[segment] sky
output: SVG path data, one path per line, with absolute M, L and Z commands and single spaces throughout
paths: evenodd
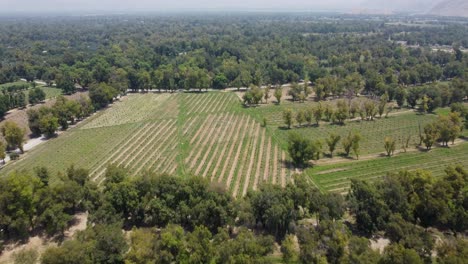
M 286 11 L 290 10 L 319 11 L 334 10 L 341 11 L 346 10 L 359 5 L 364 0 L 0 0 L 0 12 L 25 12 L 29 13 L 73 11 L 106 11 L 110 12 L 115 11 L 121 12 L 142 11 L 164 11 L 187 10 L 226 10 L 231 11 L 254 10 L 282 10 Z

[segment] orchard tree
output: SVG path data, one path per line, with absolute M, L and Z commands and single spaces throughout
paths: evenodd
M 317 126 L 319 126 L 319 122 L 321 121 L 324 111 L 324 110 L 322 106 L 320 102 L 313 110 L 313 115 Z
M 268 104 L 268 101 L 270 97 L 270 86 L 266 86 L 265 90 L 264 91 L 264 95 L 265 103 Z
M 282 99 L 283 92 L 281 87 L 277 87 L 276 89 L 275 87 L 274 96 L 276 99 L 278 106 L 281 102 L 281 98 Z
M 388 157 L 391 157 L 393 155 L 396 148 L 396 141 L 391 137 L 385 137 L 384 142 L 384 147 Z
M 338 122 L 338 123 L 343 125 L 345 121 L 349 116 L 349 108 L 347 103 L 343 100 L 339 100 L 338 102 L 337 100 L 337 109 L 334 116 L 335 116 L 335 118 Z
M 290 129 L 293 123 L 293 111 L 291 109 L 287 109 L 283 111 L 283 118 L 286 125 L 288 129 Z
M 327 139 L 326 138 L 326 143 L 328 147 L 329 153 L 330 151 L 330 155 L 331 159 L 333 157 L 333 153 L 335 150 L 337 145 L 341 138 L 341 136 L 331 133 Z
M 427 150 L 430 150 L 439 137 L 439 130 L 436 123 L 428 123 L 424 128 L 424 135 L 422 136 L 422 140 Z
M 312 123 L 314 113 L 314 109 L 312 108 L 308 108 L 304 111 L 305 121 L 308 123 L 309 127 Z
M 302 124 L 305 120 L 306 119 L 305 116 L 305 112 L 303 110 L 299 110 L 296 114 L 296 120 L 299 126 L 299 127 L 303 125 Z

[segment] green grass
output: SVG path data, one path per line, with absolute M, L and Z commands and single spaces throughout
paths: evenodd
M 46 99 L 54 98 L 60 95 L 62 95 L 62 90 L 57 88 L 42 86 L 37 86 L 42 90 L 44 91 L 46 95 Z
M 23 81 L 15 81 L 17 82 L 6 83 L 4 84 L 0 84 L 0 90 L 7 88 L 6 87 L 14 86 L 18 85 L 16 86 L 24 86 L 22 85 L 32 86 L 28 83 Z
M 311 139 L 324 142 L 331 132 L 345 137 L 349 133 L 359 132 L 362 136 L 361 145 L 361 155 L 380 153 L 384 151 L 382 145 L 385 137 L 390 136 L 401 143 L 408 135 L 412 135 L 410 144 L 413 145 L 419 142 L 418 136 L 419 134 L 419 127 L 423 128 L 424 125 L 436 119 L 436 115 L 432 114 L 423 115 L 410 111 L 402 112 L 391 116 L 390 114 L 388 118 L 377 118 L 373 121 L 359 121 L 361 120 L 346 121 L 345 125 L 338 125 L 327 122 L 322 122 L 319 127 L 313 126 L 294 127 L 291 129 L 286 129 L 284 123 L 282 114 L 285 108 L 292 108 L 295 112 L 299 109 L 304 109 L 311 106 L 297 103 L 289 106 L 278 106 L 272 105 L 259 107 L 255 109 L 245 110 L 255 117 L 260 121 L 265 117 L 267 120 L 268 129 L 279 142 L 286 150 L 288 136 L 292 131 L 297 132 Z M 338 152 L 343 151 L 340 143 L 338 147 Z
M 57 88 L 51 87 L 47 87 L 43 85 L 39 84 L 37 84 L 37 88 L 38 87 L 45 92 L 46 96 L 46 99 L 48 99 L 56 97 L 62 94 L 62 90 Z M 28 85 L 30 90 L 32 87 L 33 86 L 29 83 L 24 81 L 18 81 L 16 82 L 7 83 L 3 84 L 0 84 L 0 90 L 1 90 L 7 87 L 15 85 Z M 28 97 L 28 91 L 25 91 L 26 97 Z
M 448 148 L 436 148 L 428 152 L 422 151 L 404 153 L 393 157 L 381 157 L 376 159 L 361 161 L 356 161 L 330 165 L 319 166 L 306 170 L 306 172 L 320 189 L 324 191 L 334 191 L 341 192 L 345 191 L 349 186 L 351 179 L 363 179 L 374 180 L 391 173 L 403 170 L 411 170 L 422 169 L 431 171 L 434 176 L 443 176 L 445 168 L 450 165 L 461 165 L 464 167 L 468 167 L 468 143 L 464 142 L 462 144 Z

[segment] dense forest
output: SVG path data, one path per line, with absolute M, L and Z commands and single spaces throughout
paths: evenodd
M 372 120 L 378 115 L 387 115 L 387 103 L 394 100 L 400 109 L 406 103 L 410 109 L 419 105 L 421 113 L 433 113 L 436 108 L 451 106 L 451 111 L 420 128 L 421 143 L 429 150 L 438 140 L 446 145 L 459 137 L 468 119 L 466 104 L 468 93 L 468 20 L 415 17 L 253 13 L 217 15 L 213 14 L 49 17 L 0 17 L 0 84 L 7 84 L 0 92 L 0 116 L 9 110 L 43 102 L 46 94 L 34 86 L 38 83 L 61 89 L 66 96 L 80 90 L 90 92 L 78 100 L 70 100 L 60 95 L 52 105 L 27 110 L 28 124 L 34 136 L 54 137 L 59 126 L 64 130 L 112 103 L 115 98 L 128 93 L 195 91 L 232 88 L 246 91 L 243 95 L 244 107 L 255 106 L 265 98 L 268 103 L 271 88 L 279 106 L 282 94 L 281 85 L 289 84 L 288 94 L 293 102 L 306 100 L 313 93 L 315 101 L 338 99 L 334 109 L 330 104 L 303 111 L 284 110 L 283 118 L 288 129 L 296 121 L 296 130 L 322 122 L 344 125 L 346 119 Z M 468 258 L 468 172 L 466 168 L 447 164 L 444 177 L 435 177 L 423 170 L 392 172 L 379 181 L 352 180 L 350 190 L 345 194 L 322 192 L 306 174 L 296 174 L 285 186 L 262 183 L 257 190 L 249 190 L 246 196 L 235 198 L 221 185 L 197 176 L 178 177 L 158 172 L 142 171 L 137 175 L 121 166 L 100 164 L 106 170 L 102 183 L 93 181 L 89 170 L 72 166 L 67 171 L 52 175 L 50 168 L 38 167 L 25 171 L 15 171 L 0 177 L 0 254 L 4 245 L 23 241 L 39 233 L 59 241 L 58 246 L 49 248 L 39 257 L 42 264 L 76 263 L 383 263 L 465 263 Z M 292 132 L 287 151 L 298 168 L 321 154 L 316 142 Z M 1 150 L 23 149 L 24 131 L 8 120 L 1 128 L 7 144 Z M 75 214 L 89 211 L 88 227 L 69 240 L 63 237 Z M 360 135 L 351 133 L 339 143 L 348 146 L 346 158 L 352 151 L 358 156 Z M 25 251 L 16 256 L 16 263 L 33 263 L 39 259 L 36 252 Z M 380 252 L 371 248 L 371 239 L 387 238 L 390 243 Z M 332 133 L 327 141 L 331 159 L 340 138 Z M 396 144 L 392 138 L 385 138 L 387 156 L 392 156 Z M 365 100 L 353 106 L 352 99 L 363 95 Z M 21 79 L 31 83 L 24 86 L 10 84 Z

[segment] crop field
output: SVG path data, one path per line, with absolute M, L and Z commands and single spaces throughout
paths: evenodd
M 393 113 L 386 118 L 377 118 L 373 121 L 362 121 L 358 120 L 346 121 L 344 125 L 338 125 L 327 122 L 321 122 L 318 127 L 314 125 L 310 126 L 303 125 L 302 127 L 297 127 L 297 123 L 292 129 L 285 129 L 282 112 L 286 108 L 290 108 L 294 110 L 303 109 L 311 106 L 303 104 L 297 103 L 286 106 L 288 107 L 271 105 L 254 109 L 249 109 L 249 113 L 259 120 L 266 118 L 268 128 L 276 139 L 282 144 L 283 148 L 287 147 L 288 134 L 292 131 L 302 134 L 309 138 L 322 141 L 324 145 L 325 139 L 332 133 L 339 134 L 342 138 L 350 133 L 359 132 L 362 138 L 360 145 L 361 155 L 374 154 L 384 152 L 383 141 L 385 137 L 390 136 L 396 140 L 399 147 L 407 136 L 411 134 L 410 147 L 419 143 L 419 128 L 432 121 L 438 117 L 434 114 L 423 115 L 410 110 L 406 110 Z M 339 142 L 336 153 L 340 153 L 343 150 Z
M 319 166 L 306 170 L 306 172 L 320 189 L 324 191 L 341 192 L 346 192 L 349 187 L 351 179 L 359 179 L 374 180 L 393 172 L 398 172 L 402 170 L 410 170 L 422 169 L 430 171 L 435 176 L 445 176 L 444 170 L 448 165 L 460 165 L 464 167 L 468 167 L 468 142 L 463 142 L 461 144 L 447 148 L 439 147 L 428 152 L 422 151 L 404 153 L 390 158 L 384 157 L 376 159 L 361 161 L 349 162 L 338 164 Z
M 436 114 L 421 115 L 409 110 L 403 110 L 386 118 L 378 118 L 374 121 L 348 121 L 345 126 L 334 125 L 324 122 L 318 127 L 312 126 L 287 130 L 283 128 L 282 112 L 284 106 L 268 105 L 255 108 L 243 108 L 236 94 L 227 92 L 212 92 L 208 93 L 144 94 L 131 94 L 60 136 L 37 147 L 17 161 L 2 168 L 2 175 L 17 169 L 30 170 L 38 166 L 46 166 L 53 169 L 52 173 L 62 172 L 72 164 L 88 169 L 93 180 L 103 182 L 107 164 L 123 165 L 133 176 L 146 172 L 167 173 L 181 176 L 194 175 L 207 178 L 213 182 L 224 186 L 236 197 L 244 195 L 251 189 L 257 189 L 261 183 L 268 182 L 284 186 L 290 181 L 294 170 L 291 166 L 286 152 L 288 131 L 296 131 L 314 139 L 323 140 L 332 132 L 344 136 L 351 131 L 362 134 L 361 156 L 376 156 L 360 161 L 335 161 L 323 156 L 323 163 L 305 171 L 322 191 L 346 192 L 352 178 L 374 179 L 399 170 L 421 168 L 430 170 L 437 176 L 442 175 L 446 164 L 459 164 L 468 165 L 468 144 L 462 143 L 450 148 L 437 148 L 427 153 L 414 151 L 414 147 L 418 142 L 419 127 L 435 119 Z M 398 140 L 398 148 L 408 133 L 412 135 L 410 146 L 413 151 L 390 158 L 378 157 L 384 152 L 383 141 L 384 136 L 391 136 Z M 289 104 L 285 107 L 309 107 L 314 103 L 301 104 Z M 262 118 L 267 117 L 267 128 L 260 126 Z M 342 150 L 340 143 L 336 154 Z
M 270 135 L 267 129 L 261 127 L 259 123 L 241 107 L 237 96 L 233 93 L 216 92 L 211 93 L 145 94 L 132 94 L 55 139 L 50 140 L 34 149 L 21 159 L 6 166 L 3 170 L 3 174 L 19 169 L 30 170 L 38 166 L 45 166 L 53 168 L 53 173 L 62 172 L 71 164 L 89 169 L 92 179 L 99 183 L 103 181 L 107 164 L 115 164 L 125 167 L 133 176 L 147 171 L 181 175 L 197 175 L 223 185 L 235 196 L 245 195 L 248 190 L 257 188 L 263 182 L 270 182 L 284 186 L 291 179 L 292 169 L 289 165 L 287 154 Z

